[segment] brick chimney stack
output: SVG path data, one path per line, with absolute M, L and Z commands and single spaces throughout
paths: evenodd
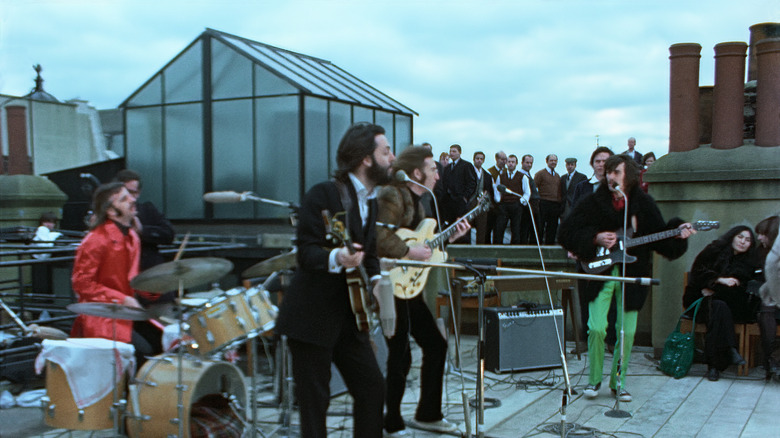
M 32 163 L 28 152 L 27 145 L 26 112 L 26 107 L 22 106 L 6 106 L 8 134 L 8 147 L 9 151 L 8 160 L 8 174 L 12 175 L 21 174 L 32 174 Z
M 698 147 L 699 131 L 699 65 L 701 45 L 694 43 L 681 43 L 670 46 L 670 146 L 670 152 L 680 152 L 692 150 Z
M 756 132 L 755 145 L 760 146 L 780 146 L 780 38 L 767 38 L 755 43 L 755 49 L 758 67 L 757 72 L 756 109 Z
M 748 46 L 743 42 L 725 42 L 718 44 L 714 47 L 715 55 L 715 76 L 712 129 L 712 147 L 719 149 L 729 149 L 743 146 L 744 111 L 744 93 L 745 59 Z

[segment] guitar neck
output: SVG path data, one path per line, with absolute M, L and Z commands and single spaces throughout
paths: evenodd
M 479 204 L 460 219 L 452 224 L 440 233 L 433 237 L 433 238 L 426 242 L 430 248 L 440 248 L 444 242 L 457 232 L 457 224 L 463 221 L 469 221 L 480 214 L 483 208 L 484 208 L 482 203 Z
M 677 229 L 673 229 L 651 234 L 634 238 L 628 238 L 625 244 L 626 248 L 643 245 L 649 243 L 670 238 L 679 236 L 681 234 L 681 230 L 676 228 Z

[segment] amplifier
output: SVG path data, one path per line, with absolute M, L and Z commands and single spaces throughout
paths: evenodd
M 485 339 L 485 369 L 496 373 L 558 367 L 562 367 L 558 339 L 563 346 L 564 326 L 563 328 L 564 317 L 562 309 L 551 309 L 547 306 L 529 310 L 510 307 L 489 307 L 484 309 Z M 556 340 L 555 324 L 557 325 L 559 338 Z

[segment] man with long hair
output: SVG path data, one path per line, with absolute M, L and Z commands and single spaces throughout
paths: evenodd
M 382 436 L 382 420 L 384 396 L 384 380 L 371 347 L 368 333 L 359 329 L 351 309 L 347 278 L 362 266 L 372 282 L 379 280 L 379 263 L 376 254 L 375 224 L 376 216 L 375 186 L 389 181 L 389 171 L 394 158 L 383 127 L 368 123 L 359 123 L 349 127 L 337 149 L 337 169 L 335 179 L 317 184 L 306 193 L 300 208 L 297 235 L 297 254 L 298 268 L 284 297 L 276 323 L 276 332 L 287 337 L 292 358 L 293 374 L 300 413 L 301 431 L 303 438 L 326 438 L 326 418 L 330 397 L 331 362 L 339 370 L 353 399 L 353 436 L 363 438 L 378 438 Z M 334 242 L 324 216 L 341 221 L 354 244 L 350 247 Z
M 687 250 L 687 237 L 695 233 L 690 224 L 675 218 L 666 223 L 653 199 L 642 191 L 638 185 L 639 167 L 628 155 L 616 155 L 607 159 L 605 165 L 606 179 L 597 190 L 580 201 L 560 226 L 559 243 L 580 260 L 589 261 L 595 259 L 599 248 L 616 250 L 624 223 L 624 217 L 627 208 L 628 227 L 632 228 L 636 237 L 676 228 L 680 229 L 680 237 L 634 247 L 630 253 L 638 259 L 625 267 L 625 276 L 630 277 L 647 277 L 651 275 L 652 250 L 671 260 L 680 256 Z M 625 286 L 625 304 L 621 290 L 621 283 L 609 280 L 609 276 L 619 276 L 622 272 L 622 265 L 618 263 L 603 273 L 604 281 L 587 280 L 580 294 L 589 307 L 588 331 L 589 379 L 584 392 L 586 397 L 593 398 L 598 395 L 602 379 L 604 355 L 604 343 L 607 327 L 607 313 L 614 295 L 617 299 L 617 307 L 626 311 L 618 310 L 616 332 L 624 331 L 623 340 L 619 339 L 615 349 L 609 386 L 620 402 L 630 402 L 632 398 L 625 385 L 625 377 L 635 334 L 638 312 L 642 307 L 650 288 L 633 283 Z
M 99 186 L 94 192 L 92 209 L 94 213 L 90 225 L 91 230 L 83 240 L 77 250 L 72 277 L 72 285 L 79 302 L 92 302 L 115 303 L 134 308 L 142 308 L 135 297 L 135 291 L 130 285 L 130 280 L 139 273 L 140 240 L 132 226 L 136 212 L 135 199 L 120 181 Z M 83 315 L 79 315 L 74 322 L 71 337 L 95 337 L 109 339 L 114 339 L 114 326 L 116 330 L 116 341 L 133 344 L 138 365 L 142 364 L 146 356 L 152 354 L 152 348 L 146 340 L 133 330 L 133 321 Z
M 444 419 L 441 408 L 444 367 L 446 360 L 447 342 L 440 332 L 432 315 L 423 298 L 423 293 L 407 299 L 394 297 L 396 317 L 396 332 L 388 341 L 386 414 L 384 420 L 385 436 L 393 438 L 408 436 L 401 413 L 401 404 L 412 359 L 409 335 L 413 337 L 422 350 L 422 363 L 420 381 L 420 396 L 413 423 L 415 427 L 435 432 L 453 432 L 456 426 Z M 421 197 L 426 191 L 420 184 L 431 190 L 439 178 L 432 153 L 425 148 L 412 146 L 404 150 L 393 163 L 393 171 L 403 171 L 416 183 L 397 181 L 380 189 L 378 196 L 378 222 L 392 227 L 383 226 L 377 232 L 377 249 L 379 257 L 405 258 L 425 262 L 431 258 L 433 249 L 424 244 L 409 244 L 394 233 L 393 228 L 398 227 L 415 230 L 425 217 Z M 470 227 L 466 221 L 458 222 L 456 233 L 449 240 L 454 241 L 467 233 Z

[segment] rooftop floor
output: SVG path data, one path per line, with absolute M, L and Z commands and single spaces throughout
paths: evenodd
M 566 419 L 569 436 L 678 437 L 759 437 L 780 436 L 780 382 L 764 380 L 762 368 L 753 369 L 747 377 L 737 376 L 733 367 L 721 374 L 720 381 L 710 382 L 704 376 L 707 366 L 696 363 L 687 377 L 677 380 L 664 375 L 657 369 L 649 348 L 635 346 L 627 376 L 627 388 L 633 396 L 633 402 L 620 404 L 620 409 L 631 415 L 626 418 L 612 418 L 604 414 L 615 408 L 615 401 L 607 388 L 610 354 L 605 357 L 605 377 L 600 396 L 590 401 L 581 394 L 587 379 L 587 353 L 579 361 L 575 354 L 566 354 L 571 385 L 577 393 L 566 407 Z M 562 418 L 560 412 L 564 383 L 562 367 L 550 370 L 497 374 L 485 372 L 485 396 L 488 401 L 479 431 L 488 437 L 560 436 Z M 40 408 L 15 408 L 0 410 L 0 437 L 56 436 L 64 430 L 54 430 L 44 425 Z M 260 386 L 258 417 L 261 436 L 269 436 L 278 429 L 282 411 L 275 401 L 277 397 L 273 389 L 273 377 L 264 372 L 259 375 Z M 458 424 L 461 433 L 465 431 L 461 378 L 449 361 L 443 412 L 449 421 Z M 328 418 L 330 437 L 352 437 L 351 398 L 344 394 L 332 398 Z M 476 393 L 475 379 L 477 364 L 475 336 L 464 336 L 462 340 L 465 392 L 472 400 Z M 407 421 L 413 417 L 418 395 L 420 351 L 416 346 L 413 350 L 414 363 L 408 381 L 403 410 Z M 422 438 L 440 435 L 410 428 L 411 436 Z M 476 408 L 470 408 L 471 433 L 476 434 Z M 94 436 L 112 436 L 109 430 L 97 432 Z M 298 420 L 297 413 L 292 414 L 293 429 Z M 87 432 L 74 432 L 71 436 L 88 436 Z M 454 344 L 451 337 L 450 356 L 454 356 Z

